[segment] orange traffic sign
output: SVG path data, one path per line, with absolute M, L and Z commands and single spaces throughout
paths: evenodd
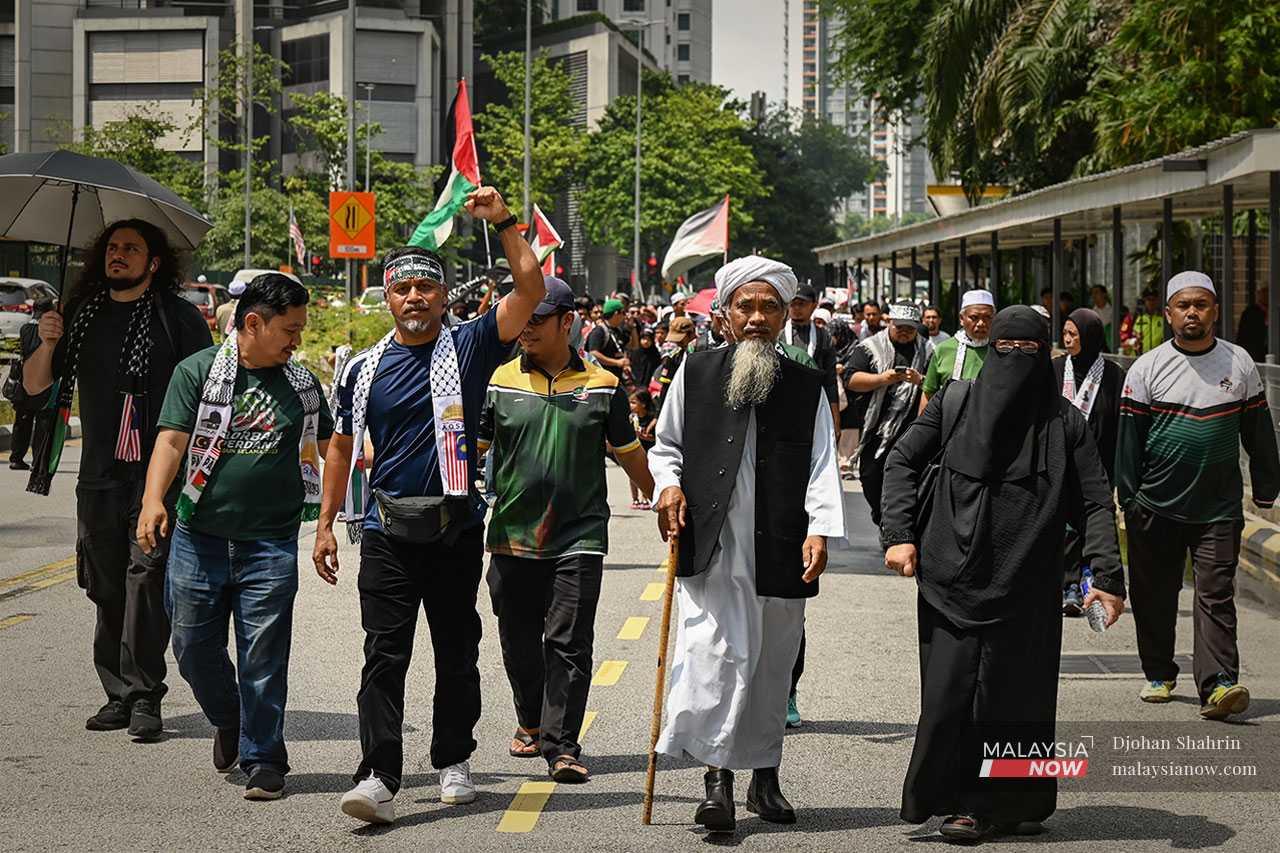
M 374 193 L 338 191 L 329 193 L 330 232 L 329 253 L 330 258 L 371 258 L 375 257 L 376 199 Z

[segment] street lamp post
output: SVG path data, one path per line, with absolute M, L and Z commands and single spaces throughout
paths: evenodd
M 641 158 L 642 150 L 641 141 L 642 119 L 642 59 L 644 33 L 649 26 L 660 22 L 655 20 L 623 22 L 623 27 L 636 30 L 637 35 L 636 50 L 637 74 L 636 102 L 635 159 L 634 192 L 633 251 L 633 295 L 640 299 L 644 297 L 641 275 L 640 238 L 641 204 Z
M 252 208 L 251 189 L 252 155 L 253 81 L 254 42 L 253 37 L 252 4 L 248 4 L 248 36 L 245 43 L 245 65 L 246 97 L 244 111 L 245 141 L 244 164 L 244 250 L 243 265 L 245 269 L 252 268 L 251 255 L 251 212 Z
M 525 67 L 524 112 L 524 146 L 523 169 L 523 221 L 529 224 L 531 216 L 531 101 L 532 79 L 532 8 L 533 0 L 526 0 Z
M 372 94 L 376 85 L 372 83 L 365 83 L 360 85 L 366 92 L 367 96 L 366 103 L 366 157 L 365 192 L 370 192 L 371 172 L 371 124 Z

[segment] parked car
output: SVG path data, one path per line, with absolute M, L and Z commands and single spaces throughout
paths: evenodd
M 246 268 L 237 271 L 228 286 L 242 283 L 246 285 L 259 275 L 270 273 L 276 273 L 285 275 L 290 278 L 301 283 L 301 281 L 296 275 L 289 273 L 284 273 L 278 270 Z
M 0 338 L 18 338 L 20 328 L 31 320 L 35 303 L 42 300 L 57 301 L 57 291 L 45 281 L 36 279 L 0 277 Z
M 379 286 L 367 288 L 356 300 L 356 312 L 364 314 L 389 310 L 386 303 L 384 287 Z
M 199 308 L 211 330 L 216 326 L 216 312 L 218 307 L 230 301 L 232 297 L 226 287 L 217 284 L 201 282 L 187 282 L 184 286 L 182 293 L 183 297 Z

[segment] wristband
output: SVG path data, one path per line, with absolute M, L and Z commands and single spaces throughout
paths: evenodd
M 493 226 L 496 234 L 500 234 L 505 230 L 517 224 L 517 217 L 513 214 L 507 218 Z

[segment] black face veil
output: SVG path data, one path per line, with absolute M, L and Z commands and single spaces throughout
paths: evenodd
M 1059 395 L 1051 362 L 1047 327 L 1040 315 L 1028 306 L 1010 306 L 1000 311 L 994 319 L 990 335 L 992 347 L 969 394 L 964 415 L 947 449 L 946 464 L 949 469 L 977 480 L 992 482 L 1020 480 L 1042 470 L 1045 464 L 1043 448 L 1043 426 L 1053 412 L 1053 405 Z M 1016 348 L 1010 353 L 1000 353 L 993 344 L 1001 340 L 1037 341 L 1041 346 L 1035 354 L 1027 354 Z

